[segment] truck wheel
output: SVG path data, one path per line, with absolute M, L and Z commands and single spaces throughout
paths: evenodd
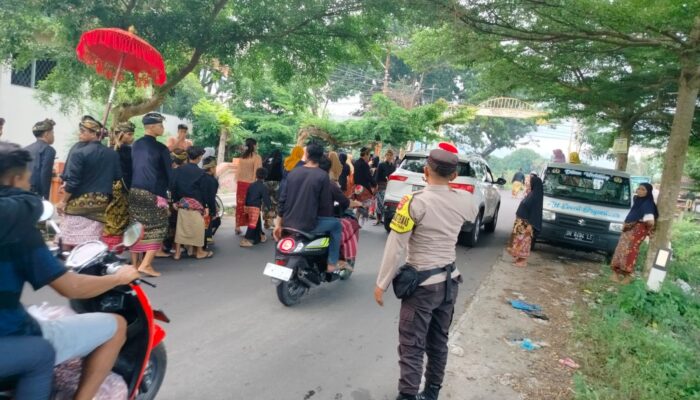
M 493 233 L 496 229 L 500 207 L 500 203 L 496 208 L 492 221 L 484 225 L 484 231 L 487 233 Z

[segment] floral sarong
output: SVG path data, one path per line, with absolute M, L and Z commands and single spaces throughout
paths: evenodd
M 342 228 L 341 233 L 341 249 L 340 251 L 341 259 L 346 260 L 354 260 L 357 254 L 358 242 L 358 233 L 360 226 L 358 222 L 353 218 L 341 218 L 340 220 Z
M 249 206 L 244 206 L 244 210 L 248 224 L 247 227 L 252 230 L 256 229 L 258 220 L 259 220 L 261 213 L 261 208 Z
M 85 217 L 65 214 L 61 222 L 60 227 L 61 233 L 56 237 L 61 239 L 62 243 L 69 246 L 76 246 L 85 242 L 95 240 L 100 240 L 103 231 L 104 225 L 102 222 L 96 221 Z
M 636 261 L 639 251 L 640 244 L 651 234 L 652 228 L 644 222 L 635 222 L 631 223 L 626 223 L 611 262 L 611 267 L 614 272 L 621 274 L 629 275 L 634 273 Z
M 129 206 L 127 194 L 122 181 L 120 180 L 114 182 L 113 187 L 113 193 L 112 200 L 106 208 L 105 213 L 105 219 L 104 234 L 107 238 L 111 236 L 120 237 L 129 224 Z
M 516 218 L 509 243 L 508 248 L 511 255 L 518 258 L 526 258 L 530 255 L 533 235 L 534 233 L 533 227 L 526 221 L 520 218 Z

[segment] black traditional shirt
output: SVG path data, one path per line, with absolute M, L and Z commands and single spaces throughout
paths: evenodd
M 133 168 L 132 185 L 131 187 L 145 190 L 156 195 L 167 198 L 167 191 L 172 178 L 172 161 L 167 147 L 163 144 L 157 141 L 155 137 L 146 135 L 134 143 L 132 147 L 132 164 Z
M 130 145 L 121 145 L 117 151 L 119 156 L 123 179 L 127 189 L 131 188 L 133 172 L 132 150 Z
M 173 171 L 173 179 L 170 187 L 172 199 L 175 202 L 179 201 L 181 198 L 186 197 L 192 198 L 196 200 L 206 207 L 205 202 L 205 197 L 206 187 L 203 178 L 206 172 L 200 168 L 195 164 L 188 163 L 179 167 Z
M 74 197 L 89 193 L 101 193 L 111 195 L 113 182 L 122 178 L 119 157 L 115 151 L 105 146 L 100 141 L 91 141 L 93 142 L 77 143 L 70 152 L 70 157 L 67 162 L 63 176 L 65 183 L 65 190 Z
M 48 200 L 50 195 L 51 183 L 54 161 L 56 157 L 56 153 L 55 149 L 43 140 L 38 140 L 25 148 L 30 154 L 32 158 L 32 163 L 29 168 L 32 173 L 30 180 L 32 192 L 36 193 Z

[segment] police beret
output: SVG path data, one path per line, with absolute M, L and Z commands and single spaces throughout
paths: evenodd
M 51 130 L 55 126 L 55 122 L 53 120 L 49 119 L 45 119 L 45 120 L 38 122 L 33 126 L 32 131 L 35 132 L 43 132 Z
M 135 125 L 131 122 L 129 121 L 125 121 L 127 122 L 122 122 L 118 124 L 115 130 L 117 132 L 135 132 Z
M 142 121 L 143 125 L 149 125 L 161 123 L 165 120 L 165 118 L 162 114 L 154 112 L 150 112 L 152 113 L 148 113 L 143 116 Z

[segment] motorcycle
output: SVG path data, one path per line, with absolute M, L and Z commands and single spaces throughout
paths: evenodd
M 140 284 L 157 287 L 142 279 L 126 285 L 116 287 L 94 298 L 70 301 L 70 307 L 77 313 L 105 312 L 118 314 L 124 317 L 128 324 L 126 340 L 112 370 L 123 378 L 128 388 L 128 400 L 153 400 L 163 382 L 167 366 L 167 355 L 163 341 L 167 333 L 156 321 L 171 322 L 163 311 L 153 309 L 148 298 Z M 52 251 L 65 258 L 65 265 L 76 273 L 99 276 L 113 274 L 129 262 L 115 254 L 132 246 L 143 237 L 143 227 L 137 223 L 128 227 L 124 233 L 122 243 L 110 250 L 105 243 L 98 241 L 89 241 L 77 246 L 69 253 L 59 253 L 60 246 Z M 49 216 L 44 222 L 59 234 L 59 229 Z M 54 208 L 50 203 L 45 202 L 45 210 Z M 53 213 L 45 212 L 42 218 Z
M 349 279 L 355 266 L 355 259 L 346 259 L 345 261 L 352 268 L 338 270 L 332 273 L 326 272 L 330 237 L 324 234 L 318 235 L 287 227 L 283 227 L 283 234 L 276 246 L 275 257 L 275 262 L 266 264 L 263 274 L 271 278 L 276 287 L 277 296 L 280 302 L 286 306 L 292 306 L 299 303 L 300 299 L 313 287 L 338 280 L 345 280 Z M 355 218 L 350 215 L 344 215 L 343 218 Z

